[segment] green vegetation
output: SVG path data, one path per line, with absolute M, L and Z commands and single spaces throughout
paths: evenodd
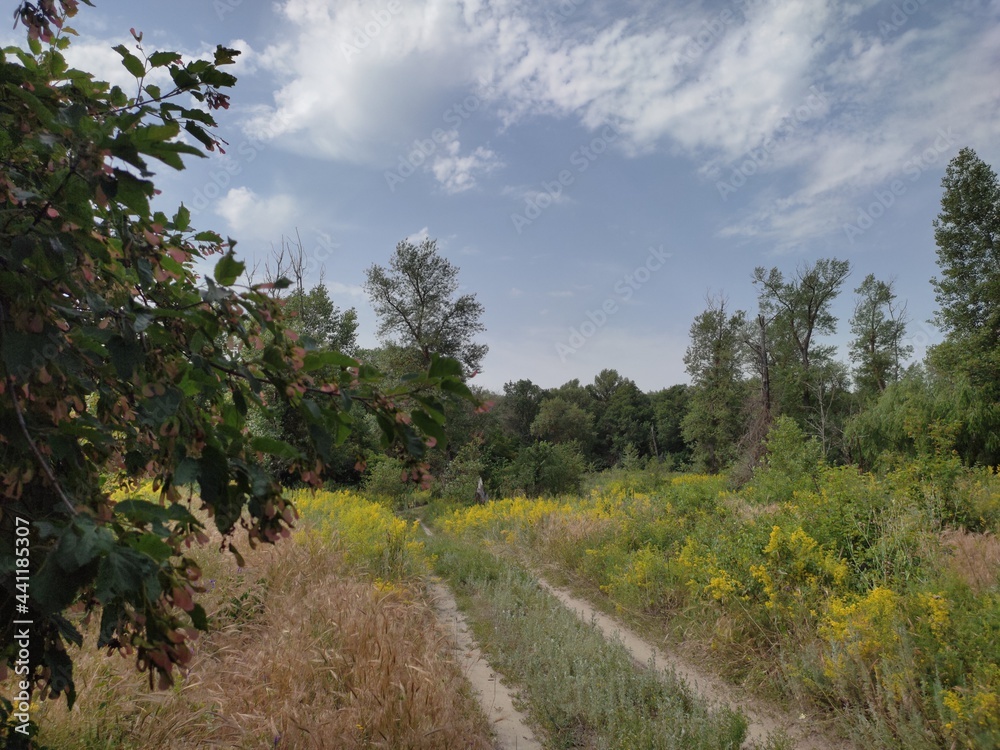
M 544 500 L 506 499 L 439 516 L 440 527 L 471 545 L 486 543 L 528 554 L 538 564 L 552 564 L 600 589 L 621 612 L 674 640 L 733 678 L 786 704 L 793 701 L 835 717 L 843 732 L 860 743 L 889 748 L 995 747 L 1000 740 L 1000 656 L 995 647 L 1000 630 L 1000 479 L 990 470 L 964 468 L 954 453 L 942 452 L 897 462 L 880 476 L 826 464 L 819 441 L 806 439 L 792 418 L 780 417 L 768 435 L 766 457 L 742 491 L 732 492 L 724 476 L 618 474 L 585 495 Z
M 742 746 L 746 724 L 741 715 L 726 709 L 710 709 L 677 679 L 657 673 L 653 665 L 639 671 L 621 643 L 608 643 L 595 628 L 582 622 L 539 587 L 536 581 L 509 558 L 498 557 L 478 545 L 436 537 L 428 543 L 435 556 L 435 568 L 454 588 L 492 665 L 519 688 L 534 721 L 542 728 L 547 748 L 607 748 L 643 750 L 670 748 L 736 749 Z

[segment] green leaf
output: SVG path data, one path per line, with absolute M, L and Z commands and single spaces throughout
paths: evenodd
M 337 351 L 316 351 L 305 354 L 303 370 L 307 372 L 310 372 L 325 366 L 348 367 L 358 367 L 358 361 L 347 355 Z
M 197 460 L 186 456 L 177 466 L 173 475 L 173 484 L 179 486 L 190 485 L 197 481 L 199 465 Z
M 141 534 L 131 545 L 139 553 L 146 555 L 157 562 L 162 562 L 170 558 L 174 552 L 173 548 L 160 537 L 156 534 L 151 533 Z
M 427 375 L 432 378 L 438 378 L 453 377 L 461 379 L 463 375 L 461 364 L 456 360 L 451 358 L 434 355 Z
M 245 264 L 235 259 L 234 254 L 230 251 L 217 262 L 214 272 L 214 278 L 220 285 L 227 286 L 231 286 L 245 270 Z
M 169 51 L 159 51 L 149 55 L 149 63 L 154 67 L 162 67 L 168 65 L 181 57 L 178 53 Z
M 437 442 L 437 447 L 441 448 L 445 447 L 447 440 L 445 432 L 441 425 L 427 413 L 420 411 L 412 411 L 411 418 L 414 424 L 422 431 L 426 434 L 434 438 Z
M 217 233 L 212 231 L 201 231 L 196 234 L 194 238 L 196 242 L 205 242 L 217 244 L 221 244 L 222 240 L 221 236 Z
M 190 226 L 191 211 L 182 204 L 175 215 L 173 221 L 175 230 L 183 232 L 187 230 Z
M 138 78 L 143 77 L 146 73 L 144 65 L 141 60 L 131 53 L 127 49 L 123 44 L 112 48 L 121 55 L 123 59 L 123 65 L 129 73 Z
M 465 384 L 465 383 L 459 380 L 445 379 L 440 384 L 441 390 L 454 394 L 469 400 L 475 400 L 475 396 Z
M 302 458 L 302 453 L 295 447 L 281 440 L 264 436 L 260 436 L 252 439 L 250 445 L 252 449 L 258 451 L 286 459 L 294 460 Z
M 57 552 L 61 567 L 68 567 L 67 563 L 71 563 L 76 567 L 83 567 L 99 556 L 107 553 L 114 547 L 115 541 L 113 536 L 108 529 L 96 526 L 92 520 L 79 518 L 62 534 Z
M 132 598 L 142 593 L 152 600 L 159 594 L 160 588 L 155 577 L 159 567 L 151 558 L 128 547 L 115 547 L 102 559 L 98 569 L 95 585 L 95 597 L 103 604 L 115 598 Z
M 203 606 L 196 603 L 191 611 L 188 613 L 195 628 L 206 633 L 209 626 L 207 614 Z

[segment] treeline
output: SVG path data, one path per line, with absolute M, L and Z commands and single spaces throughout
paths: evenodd
M 476 391 L 493 408 L 476 410 L 461 398 L 445 404 L 444 447 L 430 460 L 437 493 L 471 500 L 481 477 L 489 494 L 551 494 L 576 491 L 585 471 L 653 464 L 669 469 L 689 468 L 714 473 L 729 469 L 736 483 L 748 479 L 762 458 L 766 434 L 779 416 L 791 418 L 817 445 L 827 462 L 872 468 L 898 457 L 956 452 L 968 465 L 1000 463 L 1000 186 L 993 170 L 966 148 L 946 168 L 941 212 L 934 222 L 940 275 L 931 280 L 939 307 L 934 321 L 946 336 L 921 362 L 911 363 L 910 320 L 891 280 L 868 274 L 855 287 L 848 348 L 843 354 L 828 342 L 841 325 L 831 310 L 853 274 L 850 262 L 830 257 L 790 269 L 757 267 L 747 279 L 758 295 L 755 310 L 732 310 L 725 295 L 713 296 L 692 324 L 684 361 L 692 382 L 648 393 L 613 368 L 601 371 L 590 384 L 574 380 L 546 390 L 526 378 L 506 383 L 502 392 Z M 300 281 L 286 303 L 297 315 L 298 329 L 320 346 L 347 352 L 393 376 L 427 364 L 435 352 L 456 358 L 473 376 L 487 351 L 474 341 L 483 307 L 469 294 L 458 296 L 457 268 L 438 254 L 434 240 L 399 243 L 388 267 L 371 266 L 366 287 L 380 321 L 381 347 L 364 351 L 355 346 L 356 315 L 336 309 L 322 285 L 306 291 Z M 337 484 L 365 484 L 376 494 L 404 494 L 400 463 L 380 451 L 374 426 L 354 432 L 328 478 Z M 277 437 L 296 438 L 295 424 L 270 424 Z M 375 456 L 362 465 L 357 456 Z

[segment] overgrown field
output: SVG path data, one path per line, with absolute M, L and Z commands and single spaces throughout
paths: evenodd
M 429 564 L 412 526 L 357 495 L 291 493 L 304 517 L 292 539 L 245 554 L 245 568 L 209 545 L 199 552 L 205 593 L 200 598 L 213 620 L 210 632 L 199 639 L 189 675 L 166 692 L 150 692 L 145 675 L 135 673 L 134 657 L 93 651 L 96 623 L 85 631 L 85 646 L 75 658 L 80 697 L 71 713 L 60 700 L 45 703 L 33 714 L 41 727 L 40 742 L 52 748 L 300 748 L 492 748 L 490 729 L 445 647 L 446 638 L 425 599 L 419 575 Z
M 655 627 L 740 680 L 786 701 L 797 700 L 825 708 L 852 739 L 879 747 L 918 748 L 996 748 L 1000 744 L 1000 478 L 987 470 L 966 470 L 948 453 L 891 465 L 879 476 L 825 466 L 799 434 L 775 435 L 769 464 L 738 492 L 729 489 L 726 478 L 683 474 L 658 479 L 636 474 L 606 481 L 584 497 L 549 499 L 505 499 L 441 515 L 439 526 L 459 538 L 520 549 L 537 563 L 553 563 L 599 587 L 619 609 Z

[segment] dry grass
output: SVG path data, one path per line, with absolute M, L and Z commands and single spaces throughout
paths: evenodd
M 947 530 L 941 534 L 941 541 L 950 552 L 947 565 L 951 573 L 967 584 L 974 593 L 980 594 L 997 584 L 1000 577 L 1000 539 L 990 532 L 973 533 L 960 529 Z
M 41 742 L 60 748 L 346 748 L 493 748 L 487 721 L 478 710 L 462 676 L 447 654 L 446 640 L 419 588 L 374 583 L 346 575 L 339 559 L 306 533 L 294 541 L 247 556 L 246 570 L 206 550 L 206 579 L 214 580 L 214 588 L 205 595 L 206 606 L 215 613 L 215 630 L 202 638 L 189 676 L 169 691 L 151 694 L 131 662 L 89 650 L 76 655 L 79 701 L 71 713 L 62 702 L 46 705 L 35 714 L 42 727 Z

